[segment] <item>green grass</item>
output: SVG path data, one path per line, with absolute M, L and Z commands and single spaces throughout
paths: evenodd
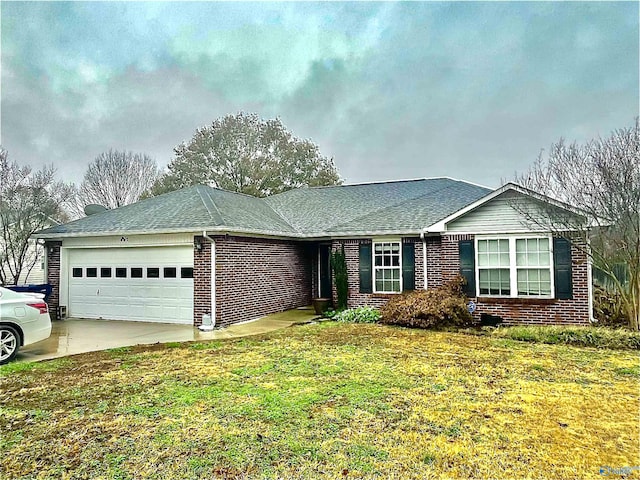
M 69 358 L 60 358 L 44 362 L 36 362 L 32 363 L 22 362 L 13 362 L 0 366 L 0 378 L 8 375 L 17 373 L 40 372 L 53 372 L 65 367 L 67 367 L 73 363 Z
M 634 332 L 622 329 L 614 329 L 603 327 L 576 327 L 554 326 L 510 326 L 490 330 L 492 338 L 506 338 L 519 341 L 553 344 L 560 344 L 598 348 L 619 349 L 640 350 L 640 332 Z
M 638 361 L 636 353 L 521 342 L 509 339 L 371 325 L 324 323 L 287 329 L 260 337 L 239 340 L 145 346 L 75 356 L 64 363 L 48 362 L 4 370 L 0 385 L 0 478 L 147 478 L 166 479 L 245 478 L 599 478 L 599 466 L 639 465 L 638 440 Z

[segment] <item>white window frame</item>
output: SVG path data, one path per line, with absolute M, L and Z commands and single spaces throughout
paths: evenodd
M 402 264 L 403 266 L 402 250 L 403 244 L 402 239 L 394 238 L 388 239 L 377 239 L 372 242 L 372 259 L 371 257 L 373 293 L 378 294 L 398 294 L 403 292 L 403 273 Z M 399 246 L 399 266 L 397 267 L 389 266 L 391 267 L 376 267 L 375 262 L 375 246 L 383 244 L 392 244 L 396 242 Z M 400 291 L 379 291 L 376 287 L 376 275 L 377 269 L 388 270 L 399 269 L 399 279 Z
M 476 293 L 476 297 L 507 298 L 536 299 L 550 299 L 555 298 L 554 272 L 555 268 L 554 262 L 553 239 L 551 235 L 529 234 L 505 234 L 503 235 L 476 235 L 474 241 Z M 518 295 L 517 275 L 518 267 L 516 263 L 516 240 L 521 239 L 548 239 L 549 243 L 549 251 L 550 259 L 549 263 L 550 279 L 550 295 Z M 478 240 L 509 240 L 509 259 L 510 263 L 509 267 L 510 275 L 510 295 L 500 295 L 480 294 L 480 288 L 478 252 Z M 520 267 L 520 269 L 535 268 L 542 269 L 545 267 Z

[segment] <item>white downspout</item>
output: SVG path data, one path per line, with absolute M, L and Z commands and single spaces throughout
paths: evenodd
M 210 241 L 211 247 L 211 306 L 212 326 L 215 327 L 216 321 L 216 257 L 215 240 L 208 235 L 206 231 L 202 231 L 202 236 Z
M 427 290 L 428 285 L 427 284 L 427 257 L 426 240 L 424 230 L 420 235 L 421 241 L 422 239 L 423 253 L 423 286 L 424 290 Z
M 588 298 L 589 320 L 590 324 L 594 324 L 595 320 L 593 313 L 593 284 L 592 265 L 591 248 L 591 244 L 589 236 L 587 234 L 587 240 L 586 244 L 587 250 L 587 264 Z

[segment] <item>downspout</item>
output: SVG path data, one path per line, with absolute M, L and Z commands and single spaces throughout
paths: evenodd
M 592 267 L 591 244 L 589 233 L 588 231 L 586 240 L 587 256 L 587 271 L 588 293 L 588 298 L 589 320 L 590 324 L 595 323 L 595 320 L 593 310 L 593 278 Z
M 215 327 L 216 321 L 216 259 L 215 240 L 207 234 L 206 230 L 203 229 L 202 236 L 210 242 L 211 246 L 211 308 L 212 326 Z
M 420 233 L 420 237 L 422 241 L 423 259 L 423 286 L 424 290 L 427 290 L 427 256 L 426 243 L 426 239 L 424 231 Z

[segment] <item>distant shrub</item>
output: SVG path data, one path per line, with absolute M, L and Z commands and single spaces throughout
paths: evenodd
M 376 308 L 366 307 L 359 307 L 345 310 L 335 313 L 331 318 L 336 321 L 354 323 L 375 323 L 379 321 L 380 317 L 380 313 Z
M 619 293 L 610 290 L 602 287 L 594 286 L 593 309 L 594 318 L 599 325 L 625 327 L 630 323 L 624 310 L 622 301 Z
M 418 290 L 394 296 L 380 310 L 382 323 L 421 328 L 436 328 L 453 326 L 460 327 L 472 325 L 473 319 L 467 308 L 467 299 L 462 292 L 464 281 L 463 277 L 459 277 L 438 288 L 426 290 Z
M 628 330 L 599 327 L 531 326 L 511 326 L 482 331 L 494 337 L 530 342 L 553 344 L 561 344 L 599 348 L 640 350 L 640 332 L 633 332 Z

